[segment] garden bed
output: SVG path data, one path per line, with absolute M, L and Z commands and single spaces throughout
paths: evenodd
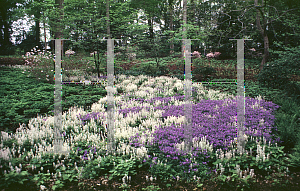
M 232 127 L 235 131 L 235 126 L 227 124 L 227 129 L 220 124 L 218 115 L 222 112 L 223 122 L 234 123 L 234 112 L 227 116 L 232 110 L 225 109 L 234 107 L 233 96 L 225 92 L 216 91 L 211 89 L 205 89 L 201 86 L 194 84 L 193 95 L 194 102 L 193 111 L 197 111 L 202 117 L 194 128 L 194 136 L 199 138 L 198 143 L 203 146 L 198 148 L 200 152 L 197 156 L 192 157 L 181 155 L 177 159 L 171 148 L 180 151 L 180 143 L 182 143 L 183 89 L 183 80 L 168 77 L 152 78 L 141 76 L 134 77 L 118 75 L 115 91 L 120 92 L 115 98 L 116 104 L 115 139 L 119 146 L 116 156 L 106 155 L 105 138 L 107 134 L 107 129 L 105 125 L 106 115 L 106 100 L 105 96 L 91 106 L 89 111 L 75 107 L 64 113 L 64 128 L 63 133 L 65 142 L 71 151 L 69 156 L 42 155 L 42 151 L 51 150 L 51 141 L 44 132 L 50 132 L 53 125 L 53 116 L 47 116 L 34 117 L 25 128 L 21 128 L 10 137 L 4 133 L 2 143 L 2 150 L 1 169 L 1 181 L 6 183 L 0 187 L 10 186 L 5 189 L 12 190 L 14 185 L 18 185 L 23 177 L 24 185 L 31 190 L 44 188 L 48 190 L 55 188 L 61 190 L 121 190 L 121 186 L 130 190 L 140 190 L 144 188 L 159 187 L 163 190 L 188 190 L 192 189 L 215 190 L 221 189 L 236 190 L 246 189 L 253 190 L 270 190 L 282 186 L 282 190 L 298 189 L 299 174 L 292 173 L 286 168 L 289 163 L 282 151 L 281 143 L 277 136 L 270 137 L 270 144 L 254 132 L 263 127 L 257 124 L 263 124 L 268 128 L 272 128 L 273 114 L 270 110 L 272 103 L 260 98 L 256 99 L 248 97 L 246 101 L 246 126 L 248 130 L 246 148 L 249 154 L 241 155 L 235 152 L 235 157 L 224 156 L 216 149 L 222 149 L 224 154 L 230 150 L 234 152 L 234 132 L 226 132 Z M 158 142 L 150 146 L 150 137 Z M 240 170 L 235 169 L 236 174 L 232 171 L 238 163 L 240 166 Z M 193 121 L 198 120 L 197 113 L 193 113 Z M 23 174 L 14 173 L 10 167 Z M 16 151 L 13 155 L 12 142 Z M 260 150 L 266 150 L 262 156 Z M 258 147 L 258 143 L 266 149 Z M 192 168 L 188 168 L 190 164 L 194 164 Z M 100 79 L 104 84 L 106 79 Z M 253 151 L 250 157 L 250 147 Z M 258 119 L 252 116 L 261 116 Z M 10 147 L 10 151 L 4 150 Z M 5 169 L 7 174 L 3 175 Z M 201 108 L 206 104 L 205 109 Z M 264 118 L 264 123 L 260 120 Z M 206 141 L 202 139 L 206 136 Z M 254 173 L 250 170 L 254 168 Z M 242 176 L 238 173 L 242 171 Z M 72 144 L 68 141 L 73 140 Z

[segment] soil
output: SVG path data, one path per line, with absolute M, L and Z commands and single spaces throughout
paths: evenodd
M 15 65 L 24 65 L 25 63 L 25 59 L 21 58 L 7 57 L 1 57 L 0 60 L 0 65 L 6 65 L 4 66 Z
M 163 191 L 171 191 L 175 190 L 181 191 L 200 190 L 215 191 L 224 190 L 229 191 L 242 190 L 236 186 L 232 186 L 231 188 L 227 188 L 216 182 L 212 182 L 211 179 L 203 182 L 201 187 L 197 187 L 197 183 L 177 182 L 176 180 L 164 182 L 158 180 L 151 182 L 146 180 L 145 176 L 152 176 L 148 172 L 144 171 L 138 171 L 137 175 L 133 176 L 130 183 L 131 186 L 129 190 L 132 191 L 138 191 L 151 185 L 155 186 L 159 186 Z M 300 180 L 300 176 L 299 178 L 300 173 L 294 173 L 293 178 L 290 176 L 284 176 L 282 180 L 283 185 L 287 180 L 291 183 L 287 187 L 281 188 L 280 184 L 275 186 L 271 184 L 275 181 L 272 179 L 267 181 L 262 177 L 258 178 L 256 182 L 252 183 L 249 190 L 262 191 L 291 191 L 300 190 L 300 185 L 299 187 Z M 84 183 L 84 187 L 79 187 L 76 185 L 68 185 L 67 189 L 63 189 L 63 191 L 72 190 L 103 190 L 116 191 L 122 189 L 118 188 L 123 184 L 119 181 L 109 180 L 103 176 L 96 179 L 84 180 L 79 181 Z M 169 184 L 172 186 L 168 187 L 165 185 Z M 213 175 L 214 178 L 218 175 Z

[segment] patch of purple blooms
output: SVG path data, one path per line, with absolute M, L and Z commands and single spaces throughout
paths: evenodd
M 91 152 L 93 152 L 93 154 L 96 154 L 96 150 L 97 152 L 96 147 L 93 147 L 91 148 L 91 145 L 90 145 L 87 147 L 92 149 L 88 150 L 89 149 L 85 150 L 84 151 L 84 155 L 80 157 L 85 160 L 89 160 L 88 159 L 87 155 Z M 77 149 L 78 153 L 79 151 L 83 151 L 79 146 Z
M 83 121 L 83 125 L 85 125 L 85 123 L 93 118 L 95 120 L 99 118 L 100 112 L 92 112 L 85 115 L 81 116 L 81 114 L 77 115 L 78 118 Z M 155 97 L 148 100 L 146 100 L 142 98 L 132 99 L 135 100 L 140 100 L 140 103 L 147 102 L 151 104 L 151 103 L 155 103 L 156 100 L 158 100 L 162 101 L 166 105 L 171 101 L 171 97 L 167 97 L 163 98 L 159 97 Z M 124 109 L 120 109 L 119 112 L 120 114 L 123 113 L 125 118 L 126 117 L 129 112 L 136 113 L 142 110 L 143 108 L 138 106 L 136 107 L 135 107 Z M 184 98 L 184 96 L 176 96 L 175 95 L 174 100 L 177 100 L 182 101 Z M 164 107 L 162 106 L 158 106 L 153 109 L 164 109 Z M 150 111 L 150 107 L 146 107 L 146 110 Z
M 91 113 L 86 114 L 88 115 L 81 116 L 81 114 L 78 115 L 80 116 L 77 116 L 79 119 L 83 121 L 83 125 L 85 125 L 86 121 L 93 119 L 92 118 L 96 120 L 97 119 L 99 118 L 100 112 L 93 112 Z
M 228 102 L 228 106 L 222 106 L 226 100 L 201 100 L 200 102 L 192 106 L 192 123 L 193 133 L 192 137 L 202 137 L 207 136 L 207 140 L 212 143 L 214 148 L 224 148 L 225 151 L 231 142 L 236 136 L 236 127 L 230 124 L 235 121 L 230 120 L 230 116 L 236 116 L 236 101 Z M 270 134 L 274 124 L 274 117 L 271 112 L 281 106 L 262 100 L 260 102 L 260 106 L 264 108 L 253 108 L 249 105 L 254 105 L 258 100 L 246 97 L 245 100 L 245 134 L 248 136 L 253 136 L 255 137 L 263 135 L 267 141 L 271 141 L 273 143 L 281 141 L 278 137 L 276 140 L 271 140 L 272 135 Z M 178 127 L 172 124 L 171 126 L 160 128 L 153 134 L 154 138 L 152 144 L 158 144 L 161 151 L 171 155 L 176 155 L 176 150 L 173 145 L 183 140 L 184 134 L 184 126 Z M 184 106 L 164 106 L 162 110 L 166 111 L 162 115 L 164 119 L 168 116 L 176 116 L 176 117 L 184 115 Z M 138 135 L 131 137 L 133 141 L 129 141 L 136 146 L 141 146 L 137 144 L 139 137 Z M 259 125 L 260 119 L 264 119 L 264 125 Z M 218 110 L 213 108 L 218 105 Z M 162 101 L 167 98 L 161 98 L 160 100 Z M 216 117 L 208 117 L 208 115 L 214 116 Z
M 236 136 L 236 126 L 231 125 L 236 121 L 232 117 L 236 116 L 237 111 L 236 100 L 228 99 L 223 100 L 202 100 L 197 103 L 192 105 L 192 124 L 193 132 L 192 137 L 197 137 L 201 138 L 206 136 L 208 142 L 213 145 L 213 148 L 221 148 L 227 151 L 227 148 Z M 281 141 L 278 137 L 273 141 L 271 133 L 272 129 L 278 130 L 273 127 L 275 118 L 272 112 L 280 107 L 280 106 L 264 100 L 258 100 L 253 98 L 245 97 L 245 134 L 248 136 L 258 137 L 263 136 L 269 141 L 273 143 Z M 173 125 L 164 127 L 159 127 L 153 134 L 154 139 L 148 144 L 153 145 L 158 145 L 160 150 L 169 158 L 173 160 L 179 160 L 179 155 L 185 155 L 188 153 L 178 152 L 174 145 L 183 141 L 184 135 L 184 125 L 178 126 Z M 147 100 L 141 98 L 133 99 L 141 102 L 153 103 L 157 100 L 161 101 L 162 105 L 155 107 L 154 110 L 163 110 L 162 119 L 172 116 L 180 117 L 184 115 L 184 105 L 176 106 L 167 104 L 171 101 L 171 97 L 157 97 Z M 137 113 L 143 109 L 142 107 L 134 107 L 120 110 L 119 113 L 123 113 L 125 118 L 129 112 Z M 143 144 L 139 143 L 139 133 L 131 137 L 130 144 L 136 147 L 145 146 L 146 143 Z M 192 154 L 195 156 L 199 156 L 196 154 L 202 154 L 207 160 L 210 156 L 206 150 L 202 151 L 198 148 L 192 148 Z M 99 114 L 94 112 L 83 116 L 78 116 L 81 120 L 86 121 L 92 118 L 97 119 Z M 185 96 L 180 96 L 174 96 L 174 100 L 183 100 Z M 179 165 L 187 165 L 191 163 L 191 161 L 182 161 Z M 259 102 L 260 107 L 250 107 L 257 102 Z M 203 161 L 202 165 L 207 165 L 210 161 Z M 88 152 L 85 152 L 83 156 L 85 160 Z M 261 119 L 265 120 L 263 124 L 259 123 Z M 146 107 L 146 111 L 151 108 Z M 155 157 L 154 158 L 154 164 L 156 164 Z

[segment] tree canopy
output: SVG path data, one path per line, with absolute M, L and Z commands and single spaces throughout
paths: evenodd
M 269 49 L 276 50 L 283 50 L 283 46 L 290 47 L 299 47 L 299 21 L 299 3 L 289 0 L 250 0 L 244 1 L 222 0 L 210 0 L 204 1 L 188 0 L 186 8 L 186 24 L 183 20 L 184 13 L 183 0 L 149 0 L 145 1 L 131 0 L 109 0 L 109 28 L 111 39 L 122 39 L 122 41 L 115 41 L 116 49 L 133 45 L 146 55 L 150 54 L 151 47 L 158 43 L 159 50 L 165 55 L 173 51 L 180 52 L 182 42 L 176 39 L 182 38 L 184 34 L 188 39 L 199 39 L 199 41 L 192 41 L 192 50 L 205 51 L 221 51 L 224 58 L 234 58 L 236 46 L 229 38 L 250 38 L 254 40 L 245 42 L 246 49 L 254 48 L 265 56 L 267 61 Z M 64 0 L 62 6 L 62 12 L 59 11 L 58 0 L 2 0 L 0 11 L 0 24 L 2 28 L 0 32 L 0 44 L 1 54 L 13 54 L 16 47 L 21 48 L 23 55 L 30 47 L 15 45 L 11 43 L 12 26 L 13 22 L 27 15 L 36 23 L 31 29 L 32 33 L 25 33 L 26 38 L 31 39 L 32 46 L 46 47 L 41 41 L 42 37 L 40 33 L 43 24 L 50 30 L 51 38 L 55 37 L 57 30 L 61 28 L 61 36 L 65 39 L 71 39 L 65 42 L 64 50 L 71 48 L 76 51 L 92 51 L 99 47 L 102 51 L 106 49 L 106 41 L 99 40 L 107 37 L 106 0 Z

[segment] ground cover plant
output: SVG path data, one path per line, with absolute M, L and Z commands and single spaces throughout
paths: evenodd
M 246 82 L 246 118 L 247 154 L 241 155 L 235 152 L 234 136 L 235 132 L 235 119 L 236 105 L 234 100 L 236 85 L 199 84 L 193 83 L 193 107 L 194 149 L 191 154 L 182 153 L 181 149 L 183 138 L 182 131 L 184 94 L 183 81 L 173 77 L 151 77 L 143 75 L 128 76 L 119 74 L 116 78 L 116 106 L 115 139 L 118 145 L 117 154 L 113 156 L 106 154 L 106 140 L 107 130 L 105 122 L 106 117 L 105 76 L 100 81 L 98 87 L 92 85 L 86 86 L 76 86 L 66 85 L 62 95 L 70 96 L 79 92 L 89 92 L 96 89 L 102 89 L 103 96 L 94 101 L 88 108 L 84 108 L 86 103 L 77 104 L 78 107 L 67 106 L 68 110 L 64 111 L 64 127 L 63 135 L 65 144 L 71 151 L 69 156 L 54 156 L 42 152 L 51 149 L 53 121 L 53 115 L 46 116 L 32 117 L 26 125 L 21 125 L 14 134 L 1 133 L 1 188 L 7 190 L 17 190 L 21 184 L 28 190 L 75 190 L 79 189 L 116 190 L 180 190 L 188 189 L 227 190 L 258 190 L 269 184 L 264 190 L 278 188 L 295 190 L 297 185 L 293 185 L 297 177 L 291 171 L 296 171 L 297 163 L 296 155 L 288 156 L 287 153 L 299 143 L 297 135 L 299 124 L 299 107 L 289 98 L 282 99 L 282 90 L 270 90 L 259 86 L 254 82 Z M 216 90 L 204 88 L 214 86 Z M 73 97 L 69 100 L 78 100 L 78 97 Z M 138 62 L 133 64 L 133 72 Z M 223 89 L 221 93 L 216 87 Z M 73 80 L 81 80 L 80 77 Z
M 27 124 L 32 117 L 36 117 L 39 114 L 44 114 L 53 115 L 54 103 L 53 97 L 54 95 L 54 86 L 46 81 L 36 81 L 34 76 L 29 76 L 28 68 L 11 70 L 13 69 L 6 67 L 1 67 L 1 83 L 0 87 L 1 89 L 0 93 L 2 98 L 0 108 L 1 115 L 0 119 L 1 119 L 0 129 L 3 130 L 7 129 L 13 131 L 23 123 Z M 106 95 L 106 90 L 103 88 L 92 88 L 98 85 L 82 86 L 74 84 L 62 85 L 63 91 L 63 95 L 62 93 L 63 101 L 62 105 L 64 111 L 67 111 L 70 107 L 75 105 L 87 108 L 102 97 Z

